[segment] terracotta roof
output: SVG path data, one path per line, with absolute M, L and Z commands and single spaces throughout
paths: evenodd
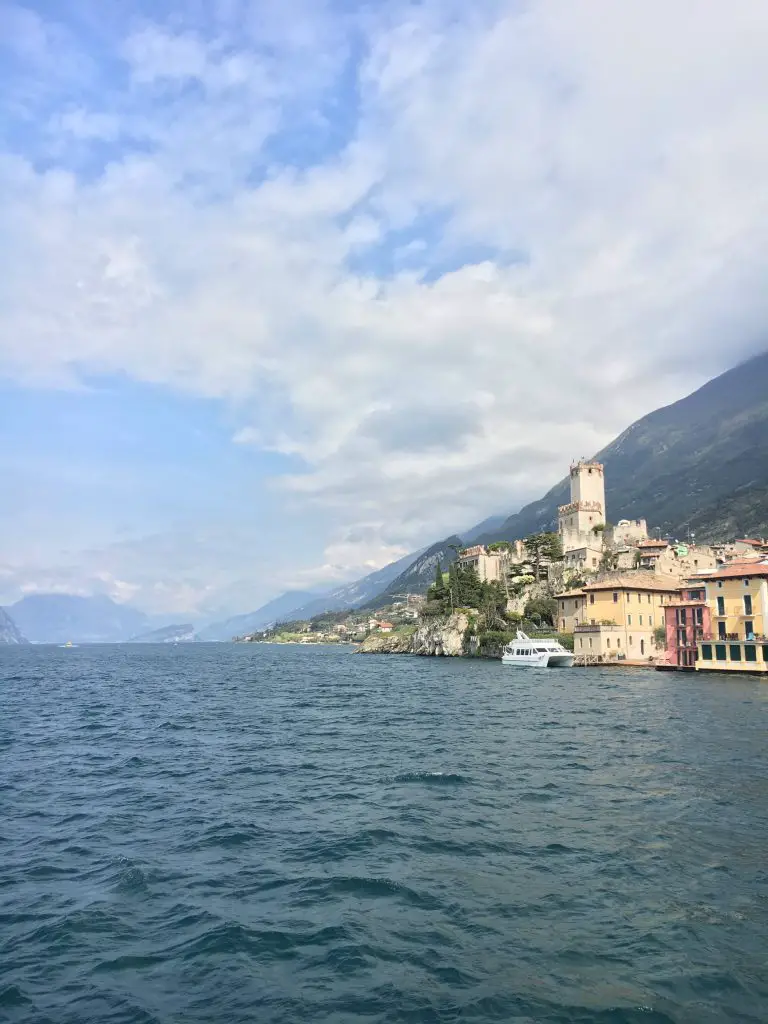
M 673 592 L 680 588 L 672 580 L 650 572 L 641 570 L 635 574 L 625 573 L 588 583 L 585 587 L 584 591 L 613 590 L 635 590 Z
M 639 542 L 637 546 L 641 548 L 646 547 L 663 547 L 665 548 L 669 546 L 668 542 L 663 540 L 651 539 L 647 539 Z
M 759 540 L 751 538 L 739 538 L 733 543 L 747 544 L 759 548 L 763 547 L 763 542 Z
M 583 588 L 566 591 L 555 595 L 555 599 L 583 596 L 588 592 L 606 590 L 628 590 L 657 591 L 667 593 L 679 592 L 683 587 L 680 582 L 646 570 L 638 570 L 605 576 L 586 584 Z
M 768 562 L 757 562 L 751 561 L 747 562 L 730 563 L 709 572 L 704 573 L 698 577 L 700 580 L 737 578 L 750 577 L 768 577 Z

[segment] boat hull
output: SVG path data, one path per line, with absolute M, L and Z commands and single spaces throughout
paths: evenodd
M 501 660 L 503 664 L 521 667 L 558 668 L 569 668 L 573 666 L 575 655 L 568 653 L 561 654 L 549 653 L 531 656 L 524 656 L 504 655 Z

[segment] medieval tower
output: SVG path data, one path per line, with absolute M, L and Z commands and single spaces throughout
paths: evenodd
M 558 514 L 558 531 L 561 537 L 564 552 L 584 548 L 602 548 L 602 536 L 595 532 L 595 526 L 605 525 L 605 497 L 604 468 L 602 464 L 591 461 L 580 461 L 570 466 L 570 504 L 559 507 Z

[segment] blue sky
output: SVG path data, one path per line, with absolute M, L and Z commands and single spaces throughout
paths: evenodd
M 137 0 L 109 5 L 90 0 L 0 2 L 0 463 L 6 499 L 0 508 L 0 602 L 34 591 L 103 592 L 156 613 L 206 618 L 249 609 L 285 589 L 352 579 L 440 536 L 538 495 L 560 476 L 571 457 L 597 449 L 634 419 L 765 346 L 768 141 L 766 135 L 768 8 L 759 0 L 699 4 L 693 31 L 688 0 L 511 0 L 354 3 L 349 0 Z

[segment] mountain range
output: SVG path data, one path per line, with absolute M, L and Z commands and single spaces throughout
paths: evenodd
M 424 594 L 435 579 L 437 565 L 447 566 L 454 561 L 458 552 L 464 545 L 462 538 L 454 535 L 427 548 L 411 563 L 382 591 L 363 606 L 375 609 L 390 604 L 399 596 L 407 594 Z
M 698 541 L 768 534 L 768 352 L 725 372 L 685 398 L 640 418 L 594 457 L 605 465 L 607 517 L 614 523 L 623 518 L 645 518 L 650 528 L 658 527 L 663 535 L 682 539 L 694 534 Z M 565 477 L 541 498 L 508 517 L 493 516 L 467 530 L 404 557 L 364 577 L 325 592 L 289 591 L 252 612 L 209 624 L 198 630 L 198 639 L 223 640 L 262 629 L 278 621 L 308 619 L 323 612 L 382 607 L 400 593 L 424 593 L 432 581 L 438 559 L 446 567 L 462 544 L 516 539 L 556 527 L 557 507 L 569 501 L 569 478 Z M 118 604 L 105 597 L 41 594 L 26 597 L 0 614 L 0 642 L 66 642 L 105 642 L 147 637 L 154 628 L 157 640 L 173 635 L 183 627 L 173 625 L 157 631 L 158 623 L 134 608 Z
M 768 352 L 722 374 L 677 403 L 658 409 L 637 421 L 594 457 L 605 465 L 607 519 L 614 523 L 623 518 L 646 518 L 649 527 L 658 527 L 663 535 L 684 540 L 692 531 L 699 542 L 768 533 Z M 556 526 L 558 506 L 570 501 L 568 476 L 539 499 L 508 518 L 499 528 L 481 535 L 481 541 L 518 539 Z
M 193 642 L 199 639 L 192 623 L 184 623 L 182 624 L 173 624 L 149 631 L 130 638 L 129 642 L 136 643 L 168 643 Z
M 112 642 L 125 640 L 152 627 L 151 619 L 142 612 L 127 605 L 118 604 L 105 596 L 83 596 L 67 594 L 34 594 L 25 597 L 5 610 L 29 641 L 47 643 L 82 642 Z
M 24 644 L 28 642 L 26 638 L 21 632 L 12 618 L 4 609 L 0 608 L 0 644 Z
M 270 601 L 254 611 L 211 623 L 198 630 L 198 637 L 202 640 L 227 640 L 264 629 L 282 619 L 299 606 L 316 598 L 316 593 L 307 591 L 289 591 Z

